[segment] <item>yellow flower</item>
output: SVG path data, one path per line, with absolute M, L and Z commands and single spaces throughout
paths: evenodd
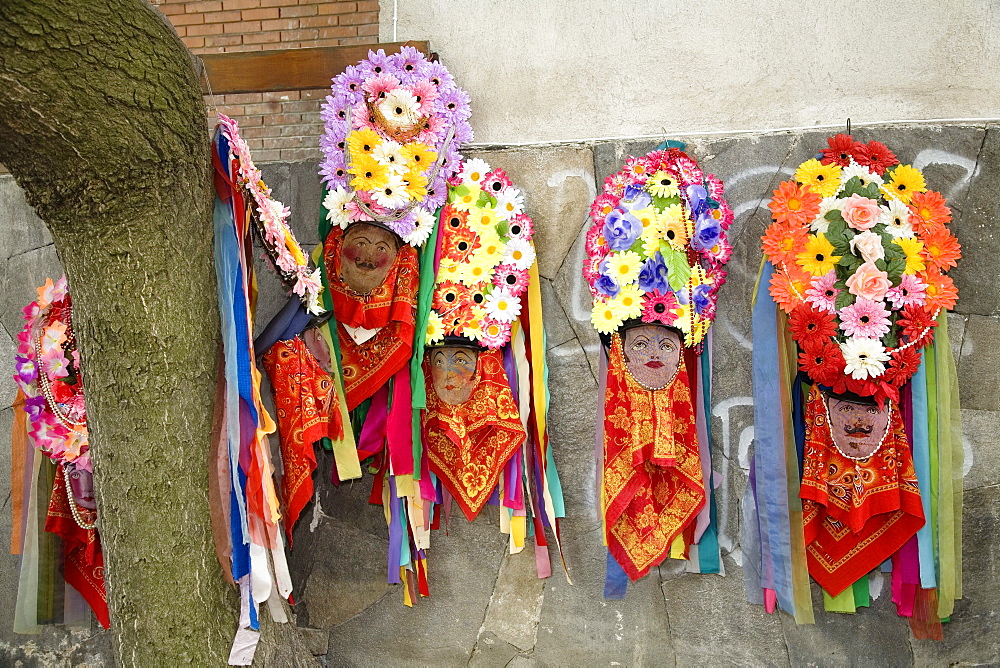
M 634 283 L 637 279 L 643 265 L 643 261 L 638 254 L 630 250 L 626 251 L 612 253 L 606 260 L 607 269 L 605 273 L 615 280 L 617 284 L 623 286 L 628 283 Z
M 840 179 L 842 168 L 836 164 L 830 164 L 824 165 L 814 158 L 803 162 L 795 172 L 794 180 L 804 185 L 808 185 L 811 191 L 818 194 L 822 197 L 830 197 L 836 194 L 840 187 Z
M 660 170 L 655 173 L 646 180 L 647 190 L 656 196 L 664 198 L 679 196 L 679 192 L 676 179 L 666 171 Z
M 347 143 L 352 163 L 364 156 L 371 156 L 376 147 L 379 146 L 382 140 L 376 132 L 369 128 L 366 128 L 352 132 L 348 137 Z
M 421 174 L 415 171 L 409 171 L 404 176 L 404 181 L 406 184 L 406 191 L 411 200 L 421 200 L 426 194 L 427 179 Z
M 900 165 L 892 172 L 892 179 L 881 188 L 886 195 L 902 201 L 905 205 L 910 203 L 913 193 L 918 192 L 923 192 L 927 190 L 925 181 L 921 172 L 909 165 Z
M 444 326 L 441 318 L 435 311 L 430 311 L 425 336 L 425 344 L 432 345 L 443 340 L 444 334 Z
M 290 230 L 286 229 L 284 231 L 284 239 L 285 245 L 292 255 L 297 265 L 303 266 L 307 263 L 303 252 Z
M 898 237 L 893 239 L 893 243 L 901 247 L 905 253 L 906 265 L 903 274 L 914 274 L 925 269 L 926 267 L 921 254 L 924 244 L 921 240 L 915 237 L 911 238 Z
M 463 335 L 476 341 L 482 340 L 483 334 L 482 326 L 487 316 L 485 308 L 476 306 L 472 307 L 473 313 L 473 320 L 463 328 Z
M 496 226 L 500 219 L 495 209 L 487 207 L 474 207 L 469 211 L 468 224 L 472 230 L 479 234 L 484 234 L 488 235 L 491 233 L 496 234 Z
M 459 281 L 464 265 L 457 263 L 452 260 L 444 259 L 443 257 L 440 264 L 435 283 L 439 284 L 446 281 Z
M 475 253 L 462 266 L 459 276 L 459 281 L 465 285 L 471 286 L 486 281 L 490 278 L 490 270 L 493 268 L 488 266 L 481 253 Z
M 417 171 L 421 173 L 425 172 L 433 163 L 437 158 L 437 153 L 427 145 L 420 142 L 413 142 L 403 146 L 400 150 L 400 154 L 405 158 L 408 167 L 410 171 Z
M 807 272 L 815 276 L 821 276 L 827 274 L 839 262 L 841 256 L 832 256 L 834 248 L 823 233 L 809 236 L 804 251 L 796 255 L 797 262 Z
M 644 300 L 642 295 L 644 294 L 635 283 L 630 283 L 626 285 L 623 285 L 616 297 L 612 299 L 608 302 L 616 311 L 623 320 L 639 317 L 641 314 Z
M 596 302 L 592 310 L 591 321 L 596 330 L 601 333 L 610 334 L 616 331 L 623 324 L 623 319 L 619 314 L 615 307 L 606 302 Z
M 507 247 L 494 230 L 486 229 L 479 234 L 480 248 L 476 250 L 473 256 L 474 258 L 481 257 L 483 262 L 488 265 L 491 270 L 502 262 Z
M 353 176 L 351 186 L 356 190 L 378 190 L 388 185 L 390 173 L 388 167 L 379 163 L 369 156 L 362 155 L 356 159 L 348 170 Z
M 475 205 L 479 198 L 482 191 L 480 187 L 476 184 L 463 184 L 452 191 L 452 203 L 455 209 L 462 211 L 470 211 Z
M 642 252 L 643 256 L 648 258 L 654 256 L 656 252 L 660 250 L 660 245 L 662 238 L 662 221 L 658 219 L 656 225 L 644 229 L 640 238 L 642 245 Z
M 678 203 L 665 208 L 661 215 L 661 219 L 663 227 L 663 237 L 672 248 L 679 250 L 685 250 L 688 242 L 688 227 L 682 207 Z

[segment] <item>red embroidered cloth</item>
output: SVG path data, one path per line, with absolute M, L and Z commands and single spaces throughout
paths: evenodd
M 336 226 L 329 234 L 324 244 L 324 259 L 329 288 L 337 321 L 341 326 L 337 327 L 347 408 L 351 410 L 371 396 L 408 362 L 412 352 L 415 326 L 415 307 L 419 281 L 419 266 L 416 250 L 406 244 L 402 245 L 384 282 L 368 295 L 359 296 L 340 280 L 340 253 L 344 231 Z M 356 344 L 342 325 L 372 329 L 381 328 L 375 336 L 361 344 Z
M 423 413 L 422 428 L 431 468 L 451 493 L 468 519 L 473 520 L 489 499 L 504 467 L 524 441 L 526 435 L 504 371 L 500 349 L 480 351 L 477 362 L 476 385 L 467 401 L 458 405 L 447 404 L 436 395 L 431 380 L 431 372 L 426 357 L 424 363 L 427 393 L 427 409 Z
M 57 468 L 44 528 L 47 532 L 55 534 L 61 538 L 63 547 L 63 578 L 80 593 L 90 606 L 103 629 L 109 628 L 110 622 L 104 580 L 103 555 L 97 529 L 85 529 L 79 526 L 73 517 L 68 498 L 63 468 L 60 464 Z M 78 507 L 79 512 L 87 523 L 93 522 L 97 514 L 93 511 Z
M 803 499 L 804 530 L 809 573 L 828 593 L 835 596 L 890 557 L 925 523 L 911 452 L 898 408 L 893 405 L 889 434 L 879 450 L 869 459 L 853 460 L 844 456 L 834 445 L 828 424 L 824 399 L 817 387 L 810 389 L 805 412 L 806 426 L 802 483 L 799 496 Z
M 666 387 L 648 391 L 632 378 L 625 367 L 620 336 L 616 333 L 612 338 L 605 399 L 603 489 L 608 549 L 632 580 L 637 580 L 668 556 L 672 542 L 693 523 L 705 502 L 705 496 L 694 409 L 685 356 L 673 381 Z

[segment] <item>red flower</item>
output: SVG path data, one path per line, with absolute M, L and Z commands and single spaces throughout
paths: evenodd
M 662 294 L 657 292 L 647 294 L 645 303 L 644 303 L 641 317 L 642 321 L 647 323 L 660 322 L 666 325 L 673 325 L 676 315 L 673 311 L 678 307 L 678 303 L 673 293 Z
M 885 382 L 897 387 L 901 387 L 904 383 L 908 381 L 917 370 L 921 362 L 921 356 L 916 347 L 910 347 L 906 348 L 898 348 L 892 351 L 889 363 L 881 378 Z
M 828 148 L 822 150 L 821 164 L 837 164 L 843 167 L 849 166 L 851 160 L 857 150 L 864 145 L 859 142 L 856 142 L 851 135 L 842 134 L 838 134 L 834 137 L 828 138 Z
M 872 141 L 865 145 L 859 143 L 853 155 L 856 162 L 860 165 L 867 167 L 879 175 L 883 175 L 887 168 L 899 164 L 899 161 L 889 148 L 882 143 L 877 141 Z
M 471 298 L 471 294 L 469 288 L 459 283 L 450 281 L 443 281 L 434 291 L 432 303 L 432 308 L 440 314 L 447 320 L 446 315 L 452 310 L 461 305 L 468 303 Z
M 444 229 L 444 239 L 442 245 L 442 256 L 459 264 L 464 263 L 475 250 L 481 246 L 477 234 L 469 228 L 464 226 L 453 228 L 449 226 Z M 453 216 L 449 217 L 446 221 L 455 221 L 459 212 L 455 212 Z
M 906 343 L 913 343 L 915 347 L 922 347 L 929 344 L 933 335 L 931 329 L 939 324 L 931 316 L 924 307 L 915 304 L 911 304 L 904 307 L 896 324 L 902 331 L 902 335 Z
M 837 333 L 837 326 L 831 313 L 815 309 L 810 303 L 802 303 L 793 310 L 790 315 L 790 329 L 794 338 L 798 341 L 804 341 L 831 338 Z
M 811 338 L 800 342 L 801 351 L 799 355 L 799 361 L 800 369 L 816 382 L 828 386 L 834 386 L 839 382 L 843 383 L 845 362 L 839 345 L 829 337 L 821 339 L 817 338 Z

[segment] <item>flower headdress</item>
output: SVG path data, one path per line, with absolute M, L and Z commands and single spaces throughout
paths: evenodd
M 452 178 L 448 190 L 448 204 L 441 209 L 441 236 L 440 257 L 426 337 L 427 345 L 443 342 L 445 337 L 462 337 L 488 348 L 500 348 L 510 340 L 512 322 L 521 314 L 521 296 L 528 288 L 530 267 L 536 259 L 532 242 L 533 228 L 531 219 L 523 213 L 523 196 L 502 169 L 492 169 L 484 160 L 474 159 L 461 163 L 459 173 Z
M 311 267 L 309 262 L 286 221 L 291 211 L 279 201 L 271 197 L 271 191 L 263 182 L 261 172 L 253 162 L 248 146 L 239 133 L 237 121 L 219 113 L 219 128 L 229 143 L 231 153 L 238 163 L 234 174 L 237 185 L 245 191 L 254 202 L 255 213 L 252 217 L 257 224 L 258 231 L 275 271 L 290 290 L 300 297 L 309 312 L 315 314 L 324 313 L 319 301 L 319 294 L 322 289 L 319 270 Z
M 726 279 L 723 267 L 732 251 L 725 235 L 734 215 L 723 197 L 723 183 L 713 175 L 704 175 L 695 161 L 678 149 L 656 150 L 640 158 L 629 157 L 622 170 L 606 178 L 603 192 L 591 205 L 592 226 L 586 235 L 586 257 L 583 272 L 593 295 L 592 323 L 600 333 L 613 333 L 627 320 L 639 318 L 646 323 L 661 323 L 681 330 L 687 347 L 701 343 L 714 317 L 717 292 Z
M 31 437 L 39 448 L 53 461 L 72 464 L 90 472 L 91 467 L 85 405 L 79 361 L 72 325 L 71 302 L 64 275 L 54 285 L 50 278 L 38 291 L 38 299 L 24 308 L 25 326 L 19 334 L 14 378 L 26 397 L 25 408 L 29 418 Z
M 404 47 L 397 53 L 369 52 L 369 58 L 347 69 L 333 80 L 332 92 L 321 109 L 326 128 L 320 144 L 325 156 L 319 171 L 329 190 L 324 202 L 331 222 L 342 227 L 358 221 L 373 221 L 390 229 L 414 247 L 424 244 L 434 224 L 433 214 L 446 198 L 446 179 L 455 173 L 459 160 L 458 145 L 471 139 L 469 96 L 456 86 L 444 66 L 427 60 L 416 48 Z
M 920 349 L 931 342 L 938 312 L 952 308 L 957 300 L 957 289 L 945 272 L 961 258 L 959 242 L 946 228 L 952 216 L 941 194 L 927 190 L 922 173 L 910 165 L 902 165 L 885 145 L 875 141 L 864 144 L 840 133 L 828 140 L 828 148 L 799 166 L 792 180 L 781 183 L 769 205 L 774 221 L 762 238 L 764 253 L 775 266 L 769 290 L 777 305 L 790 316 L 791 331 L 800 348 L 799 366 L 813 381 L 839 392 L 849 391 L 881 402 L 898 398 L 898 390 L 920 366 Z

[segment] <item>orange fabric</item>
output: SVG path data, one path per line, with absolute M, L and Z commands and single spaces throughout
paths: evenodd
M 330 293 L 336 318 L 340 325 L 380 330 L 375 336 L 362 344 L 356 344 L 342 326 L 337 327 L 347 408 L 351 410 L 371 396 L 408 362 L 413 349 L 416 298 L 419 286 L 419 265 L 416 250 L 406 244 L 402 245 L 384 282 L 368 295 L 358 295 L 340 280 L 340 252 L 343 239 L 343 230 L 336 226 L 329 234 L 324 244 L 324 259 Z
M 321 366 L 299 337 L 291 339 L 276 342 L 263 357 L 263 365 L 270 379 L 277 415 L 282 461 L 284 470 L 281 482 L 281 496 L 285 512 L 285 529 L 290 542 L 293 528 L 304 507 L 310 502 L 314 489 L 312 475 L 317 466 L 314 443 L 328 436 L 335 439 L 343 437 L 343 428 L 336 405 L 330 406 L 336 395 L 332 379 Z
M 97 529 L 84 529 L 78 525 L 72 515 L 68 499 L 63 467 L 58 465 L 56 472 L 44 530 L 57 535 L 63 540 L 64 579 L 80 593 L 90 606 L 103 628 L 109 628 L 109 615 L 104 582 L 103 555 Z M 92 522 L 96 517 L 96 512 L 78 506 L 79 512 L 86 522 Z
M 422 415 L 423 436 L 427 449 L 431 470 L 440 477 L 469 520 L 473 520 L 488 501 L 505 465 L 524 442 L 526 435 L 504 371 L 500 349 L 480 351 L 477 359 L 476 385 L 467 401 L 458 405 L 445 404 L 437 395 L 433 387 L 429 365 L 425 356 L 424 367 L 427 392 L 427 408 Z
M 11 491 L 12 511 L 11 554 L 21 554 L 23 549 L 22 523 L 24 492 L 24 479 L 27 449 L 27 426 L 26 421 L 27 415 L 24 409 L 26 398 L 22 390 L 18 389 L 13 406 L 13 425 L 11 437 Z
M 625 367 L 620 336 L 616 333 L 612 338 L 605 399 L 603 488 L 608 549 L 632 580 L 637 580 L 668 556 L 672 542 L 693 523 L 706 502 L 693 402 L 686 361 L 682 361 L 676 377 L 667 387 L 656 390 L 646 390 L 630 376 Z
M 925 523 L 911 453 L 898 408 L 893 404 L 889 435 L 876 454 L 865 460 L 852 460 L 841 454 L 832 441 L 823 396 L 815 386 L 810 390 L 805 412 L 806 426 L 802 483 L 799 496 L 803 499 L 804 530 L 809 573 L 831 595 L 835 596 L 890 557 Z

